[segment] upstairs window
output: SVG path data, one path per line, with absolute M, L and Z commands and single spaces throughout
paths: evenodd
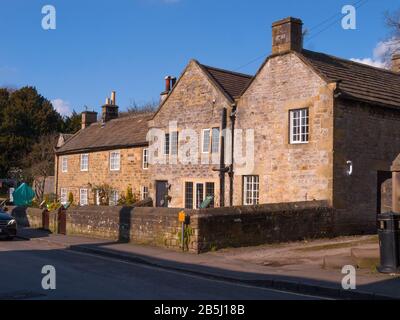
M 171 135 L 171 148 L 170 146 L 171 155 L 178 155 L 178 145 L 179 133 L 177 132 L 172 132 Z
M 211 152 L 214 153 L 218 153 L 220 148 L 220 129 L 218 128 L 212 128 L 212 135 L 211 148 Z
M 210 149 L 210 145 L 211 131 L 210 129 L 204 129 L 202 132 L 202 153 L 209 153 Z
M 113 171 L 119 171 L 120 169 L 120 151 L 112 151 L 114 152 L 110 152 L 110 170 Z
M 68 171 L 68 157 L 64 156 L 62 158 L 62 171 L 63 173 L 67 173 Z
M 88 171 L 89 157 L 89 155 L 87 154 L 81 154 L 80 165 L 80 170 L 83 171 Z
M 290 110 L 290 144 L 301 144 L 308 143 L 309 139 L 309 111 L 308 107 L 303 109 Z
M 170 149 L 170 135 L 168 132 L 166 135 L 165 133 L 164 146 L 164 153 L 165 155 L 169 155 Z
M 149 151 L 146 147 L 144 150 L 143 148 L 143 169 L 148 169 L 149 167 Z

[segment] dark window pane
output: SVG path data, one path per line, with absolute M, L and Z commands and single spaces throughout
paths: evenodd
M 191 182 L 186 182 L 185 185 L 185 208 L 188 209 L 193 209 L 193 183 Z
M 214 208 L 215 204 L 214 200 L 215 194 L 215 188 L 214 183 L 208 183 L 210 182 L 206 183 L 206 195 L 207 197 L 210 196 L 212 197 L 212 202 L 211 200 L 209 208 Z
M 204 185 L 202 184 L 196 184 L 196 207 L 197 209 L 200 208 L 201 203 L 204 201 Z

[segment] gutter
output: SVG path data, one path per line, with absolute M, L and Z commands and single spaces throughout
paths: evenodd
M 83 153 L 88 152 L 105 151 L 110 150 L 125 149 L 139 147 L 146 147 L 150 144 L 147 142 L 142 142 L 138 143 L 125 145 L 103 146 L 99 147 L 92 147 L 62 151 L 55 151 L 56 155 L 67 155 Z

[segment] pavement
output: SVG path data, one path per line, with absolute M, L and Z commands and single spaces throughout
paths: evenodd
M 137 245 L 130 243 L 121 243 L 99 239 L 51 234 L 44 231 L 29 229 L 23 229 L 19 234 L 22 238 L 31 240 L 46 247 L 61 248 L 72 251 L 155 268 L 210 280 L 228 283 L 254 286 L 260 288 L 270 289 L 305 295 L 338 299 L 400 299 L 400 277 L 395 275 L 384 275 L 376 272 L 375 267 L 377 260 L 377 238 L 373 236 L 355 237 L 350 237 L 328 240 L 321 240 L 275 245 L 269 245 L 246 248 L 233 248 L 198 255 L 168 250 L 163 248 Z M 357 267 L 356 290 L 344 290 L 341 283 L 344 276 L 341 271 L 343 266 L 349 264 Z

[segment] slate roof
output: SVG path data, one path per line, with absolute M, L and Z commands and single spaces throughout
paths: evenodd
M 150 120 L 153 114 L 151 113 L 144 114 L 114 119 L 107 122 L 104 125 L 100 122 L 95 123 L 86 128 L 79 131 L 60 148 L 55 152 L 58 154 L 69 154 L 94 151 L 106 150 L 147 145 L 146 137 L 148 130 L 148 120 Z
M 329 82 L 340 80 L 339 88 L 344 97 L 353 99 L 396 108 L 400 108 L 400 74 L 384 69 L 378 68 L 325 54 L 307 50 L 303 50 L 300 56 L 304 58 L 306 63 L 310 65 L 322 76 Z
M 243 92 L 247 87 L 252 80 L 253 76 L 222 69 L 217 68 L 208 66 L 201 64 L 201 66 L 210 76 L 225 92 L 233 100 L 235 98 L 240 97 Z

